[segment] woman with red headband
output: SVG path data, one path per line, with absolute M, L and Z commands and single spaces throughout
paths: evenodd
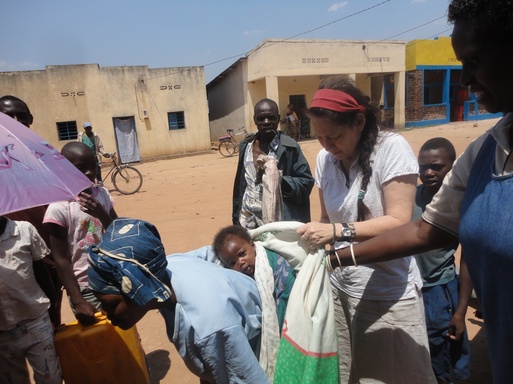
M 349 78 L 334 77 L 324 80 L 315 94 L 310 107 L 311 127 L 323 148 L 317 156 L 316 179 L 321 205 L 321 222 L 311 222 L 299 228 L 298 232 L 313 248 L 331 244 L 332 249 L 351 247 L 353 243 L 365 240 L 411 221 L 418 171 L 417 159 L 407 141 L 400 135 L 379 130 L 379 109 L 369 104 L 369 98 L 360 91 Z M 341 382 L 362 383 L 436 383 L 431 366 L 421 293 L 422 280 L 413 256 L 359 267 L 355 261 L 353 266 L 333 269 L 328 261 L 326 267 L 330 272 L 335 301 L 339 341 Z

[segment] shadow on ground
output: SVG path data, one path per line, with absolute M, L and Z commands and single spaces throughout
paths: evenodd
M 488 349 L 483 321 L 480 317 L 476 316 L 476 310 L 479 315 L 480 308 L 476 299 L 471 299 L 468 311 L 474 313 L 474 316 L 470 316 L 467 320 L 469 324 L 467 325 L 481 327 L 470 341 L 471 361 L 471 376 L 469 380 L 464 383 L 481 384 L 491 384 L 492 382 L 491 368 L 488 353 Z
M 169 352 L 165 350 L 160 349 L 152 352 L 146 355 L 146 359 L 148 367 L 150 378 L 150 384 L 159 384 L 162 379 L 164 379 L 171 366 L 171 361 L 169 357 Z

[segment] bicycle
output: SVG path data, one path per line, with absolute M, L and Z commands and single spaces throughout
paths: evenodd
M 112 165 L 105 177 L 103 177 L 102 184 L 106 181 L 109 176 L 116 190 L 122 194 L 129 195 L 138 192 L 142 185 L 143 181 L 143 177 L 140 171 L 131 165 L 125 164 L 119 164 L 116 156 L 116 152 L 113 152 L 110 157 Z
M 219 151 L 223 157 L 230 157 L 238 153 L 239 142 L 234 137 L 244 134 L 246 138 L 249 134 L 244 126 L 239 129 L 235 134 L 233 129 L 227 129 L 228 136 L 219 137 L 219 141 L 218 148 Z

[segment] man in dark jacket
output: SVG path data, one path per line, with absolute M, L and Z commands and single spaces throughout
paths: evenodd
M 284 208 L 283 220 L 290 221 L 310 222 L 310 205 L 309 196 L 314 184 L 314 180 L 308 163 L 296 141 L 277 130 L 280 119 L 277 103 L 269 99 L 263 99 L 256 104 L 254 110 L 254 119 L 258 132 L 242 141 L 239 147 L 239 161 L 234 186 L 232 219 L 234 224 L 243 226 L 248 229 L 255 228 L 263 224 L 262 217 L 262 176 L 259 172 L 260 167 L 257 163 L 258 156 L 273 156 L 278 162 L 277 167 L 282 173 L 281 190 Z

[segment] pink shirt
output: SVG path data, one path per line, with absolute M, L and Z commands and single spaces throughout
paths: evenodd
M 87 272 L 88 265 L 87 258 L 87 250 L 90 245 L 97 245 L 101 240 L 103 232 L 103 227 L 100 220 L 82 211 L 79 202 L 65 202 L 53 203 L 48 206 L 43 222 L 56 224 L 67 229 L 69 255 L 79 287 L 88 287 Z M 113 206 L 113 200 L 106 188 L 102 187 L 93 187 L 93 196 L 102 206 L 109 213 Z

